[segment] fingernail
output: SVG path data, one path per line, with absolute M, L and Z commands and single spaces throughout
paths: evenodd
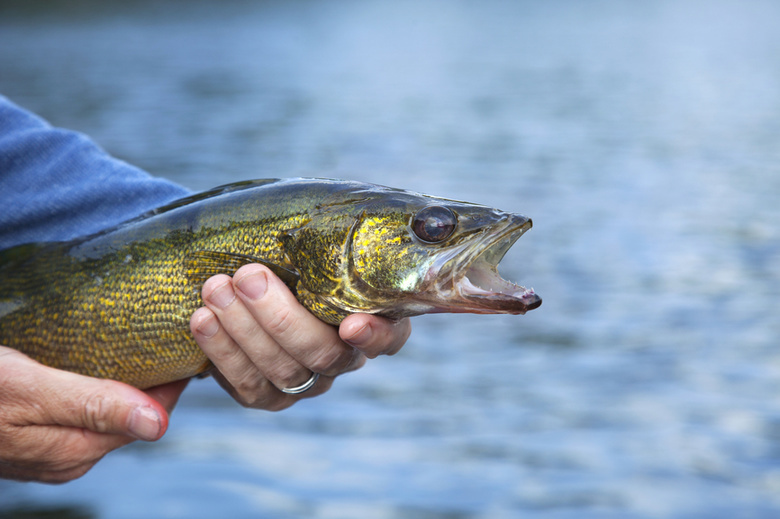
M 354 332 L 350 337 L 344 338 L 344 341 L 354 347 L 358 348 L 362 345 L 366 343 L 370 339 L 371 335 L 370 325 L 369 326 L 368 322 Z
M 235 299 L 235 295 L 231 282 L 226 282 L 214 290 L 208 298 L 211 303 L 221 309 L 225 308 Z
M 259 272 L 242 276 L 237 282 L 238 289 L 250 299 L 255 300 L 262 298 L 266 292 L 268 281 L 265 272 L 259 270 Z
M 208 338 L 213 337 L 217 333 L 219 329 L 219 325 L 217 320 L 213 314 L 207 317 L 200 322 L 197 326 L 197 332 L 201 335 Z
M 158 439 L 161 431 L 161 417 L 153 408 L 144 406 L 134 408 L 130 416 L 128 427 L 131 434 L 137 438 L 146 441 L 153 441 Z

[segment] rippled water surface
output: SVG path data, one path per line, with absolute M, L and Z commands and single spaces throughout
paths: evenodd
M 247 178 L 302 176 L 350 177 L 528 213 L 536 224 L 501 263 L 504 276 L 534 286 L 545 305 L 525 316 L 426 316 L 414 319 L 414 334 L 402 352 L 343 377 L 328 394 L 276 414 L 241 409 L 209 380 L 192 382 L 175 413 L 169 433 L 158 444 L 136 444 L 109 455 L 86 477 L 62 487 L 0 482 L 0 517 L 127 518 L 260 517 L 283 518 L 771 518 L 780 516 L 780 189 L 780 3 L 768 1 L 620 1 L 271 0 L 260 2 L 0 2 L 0 92 L 60 125 L 81 130 L 123 159 L 197 190 Z

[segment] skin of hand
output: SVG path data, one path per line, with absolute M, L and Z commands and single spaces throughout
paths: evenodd
M 46 367 L 15 350 L 0 346 L 0 478 L 63 484 L 84 474 L 107 453 L 137 439 L 153 441 L 162 437 L 168 426 L 169 414 L 187 384 L 185 380 L 142 391 L 120 382 L 96 379 Z
M 336 376 L 360 368 L 366 360 L 383 354 L 391 355 L 400 350 L 411 333 L 409 319 L 394 321 L 376 316 L 357 314 L 347 317 L 338 328 L 322 322 L 300 305 L 285 284 L 265 266 L 253 264 L 241 267 L 233 276 L 219 275 L 212 277 L 204 284 L 202 295 L 205 305 L 194 313 L 191 320 L 191 330 L 197 342 L 215 366 L 213 374 L 226 391 L 243 406 L 275 411 L 288 407 L 300 399 L 320 395 L 329 389 Z M 298 395 L 285 394 L 280 389 L 298 386 L 309 379 L 314 372 L 320 374 L 318 381 L 310 390 Z

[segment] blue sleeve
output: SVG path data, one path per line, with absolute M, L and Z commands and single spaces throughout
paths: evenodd
M 55 128 L 36 116 L 22 109 L 0 94 L 0 250 L 25 242 L 65 240 L 97 232 L 189 194 L 185 188 L 166 180 L 153 177 L 139 169 L 110 156 L 87 137 L 76 132 Z

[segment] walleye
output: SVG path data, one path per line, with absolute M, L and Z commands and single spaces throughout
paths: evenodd
M 285 282 L 307 309 L 326 323 L 337 324 L 350 313 L 363 312 L 398 318 L 434 312 L 457 312 L 522 314 L 542 304 L 536 292 L 500 278 L 496 266 L 516 240 L 533 225 L 529 218 L 475 204 L 444 199 L 370 184 L 323 179 L 271 179 L 235 183 L 191 196 L 94 235 L 72 241 L 22 245 L 0 252 L 0 344 L 19 350 L 46 365 L 92 376 L 115 379 L 143 388 L 197 375 L 211 366 L 190 334 L 189 318 L 202 304 L 200 292 L 205 280 L 218 273 L 232 274 L 242 265 L 258 262 L 268 266 Z

